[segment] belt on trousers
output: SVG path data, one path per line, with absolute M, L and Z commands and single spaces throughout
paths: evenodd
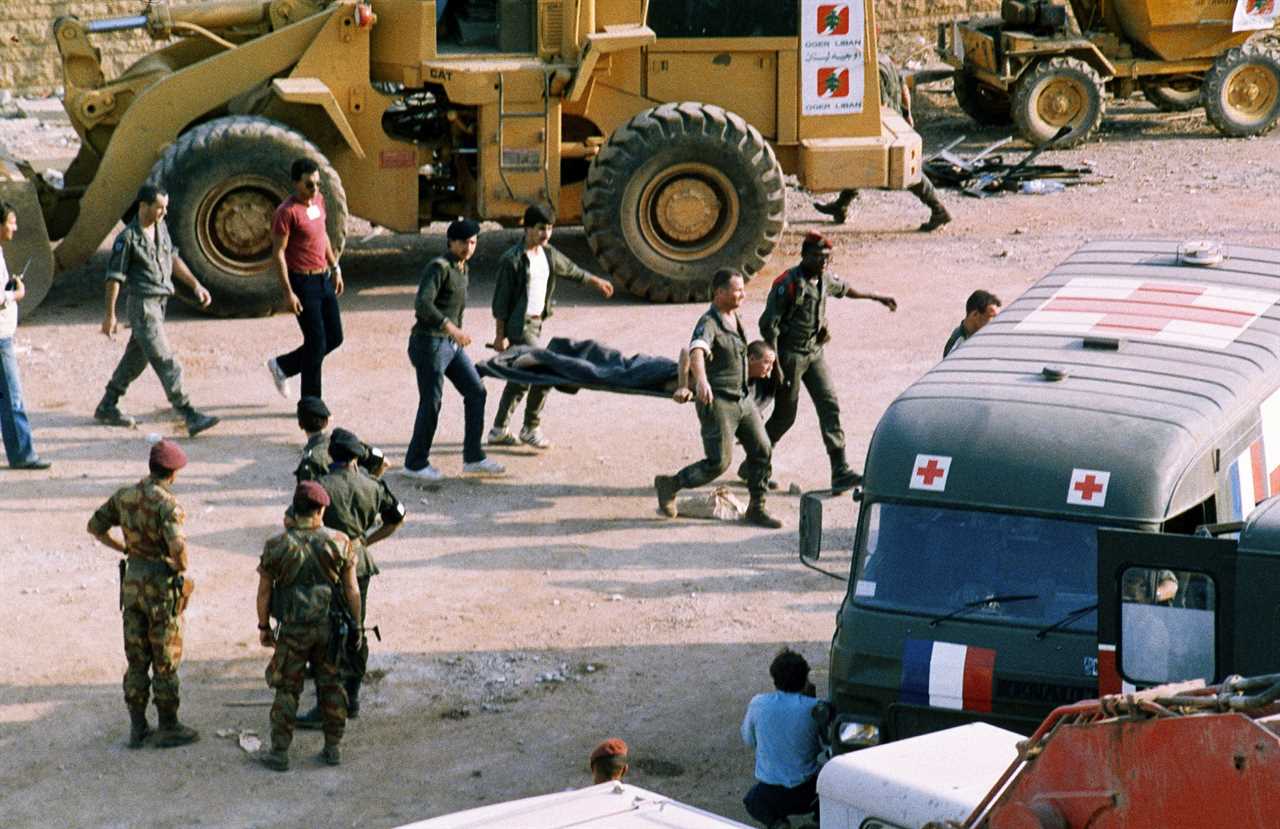
M 297 271 L 291 271 L 289 272 L 291 276 L 309 277 L 322 276 L 327 276 L 329 273 L 329 269 L 311 272 Z

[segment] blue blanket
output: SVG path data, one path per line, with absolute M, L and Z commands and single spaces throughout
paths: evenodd
M 518 345 L 476 365 L 481 375 L 529 385 L 552 386 L 571 394 L 582 388 L 594 390 L 670 397 L 678 375 L 678 364 L 672 359 L 642 354 L 625 357 L 618 351 L 591 340 L 572 340 L 565 338 L 552 338 L 544 349 Z M 533 365 L 522 358 L 533 357 Z

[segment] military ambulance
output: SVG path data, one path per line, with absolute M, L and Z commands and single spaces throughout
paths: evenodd
M 882 416 L 869 446 L 848 590 L 837 618 L 829 666 L 835 753 L 980 720 L 1027 734 L 1057 705 L 1120 690 L 1126 678 L 1116 659 L 1115 635 L 1099 643 L 1099 529 L 1190 536 L 1199 526 L 1240 519 L 1280 485 L 1280 251 L 1205 243 L 1111 241 L 1084 245 L 896 399 Z M 1216 580 L 1203 553 L 1129 575 L 1131 596 L 1163 608 L 1171 590 L 1187 610 L 1214 610 L 1211 625 L 1233 624 L 1217 601 Z M 805 499 L 801 548 L 815 549 L 812 528 L 820 526 L 820 501 Z M 1212 673 L 1220 676 L 1232 658 L 1219 650 Z M 1124 564 L 1123 545 L 1112 550 L 1111 566 Z M 1128 676 L 1149 685 L 1173 676 Z M 1259 612 L 1276 624 L 1275 605 Z M 1117 627 L 1114 608 L 1103 613 Z

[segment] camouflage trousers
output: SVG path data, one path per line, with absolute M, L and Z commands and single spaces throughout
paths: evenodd
M 266 670 L 266 681 L 276 692 L 270 714 L 272 749 L 285 752 L 291 746 L 300 694 L 310 665 L 316 682 L 326 744 L 337 744 L 343 736 L 347 715 L 347 697 L 339 681 L 337 668 L 329 654 L 330 628 L 327 621 L 317 624 L 284 624 L 280 629 L 273 657 Z
M 128 665 L 123 681 L 125 702 L 131 708 L 145 708 L 153 691 L 157 708 L 169 707 L 176 708 L 179 703 L 179 685 L 178 670 L 182 655 L 182 617 L 177 611 L 177 602 L 169 577 L 149 574 L 135 575 L 131 573 L 123 583 L 122 592 L 124 650 Z

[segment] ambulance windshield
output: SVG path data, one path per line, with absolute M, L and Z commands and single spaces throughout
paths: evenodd
M 864 508 L 869 510 L 852 599 L 858 604 L 924 614 L 934 617 L 953 614 L 956 608 L 974 605 L 955 622 L 994 622 L 1041 627 L 1055 624 L 1073 612 L 1096 603 L 1096 525 L 1020 515 L 890 503 L 873 503 Z M 1096 612 L 1083 613 L 1057 629 L 1087 633 L 1096 627 Z M 992 597 L 1019 596 L 1019 601 L 982 601 Z

